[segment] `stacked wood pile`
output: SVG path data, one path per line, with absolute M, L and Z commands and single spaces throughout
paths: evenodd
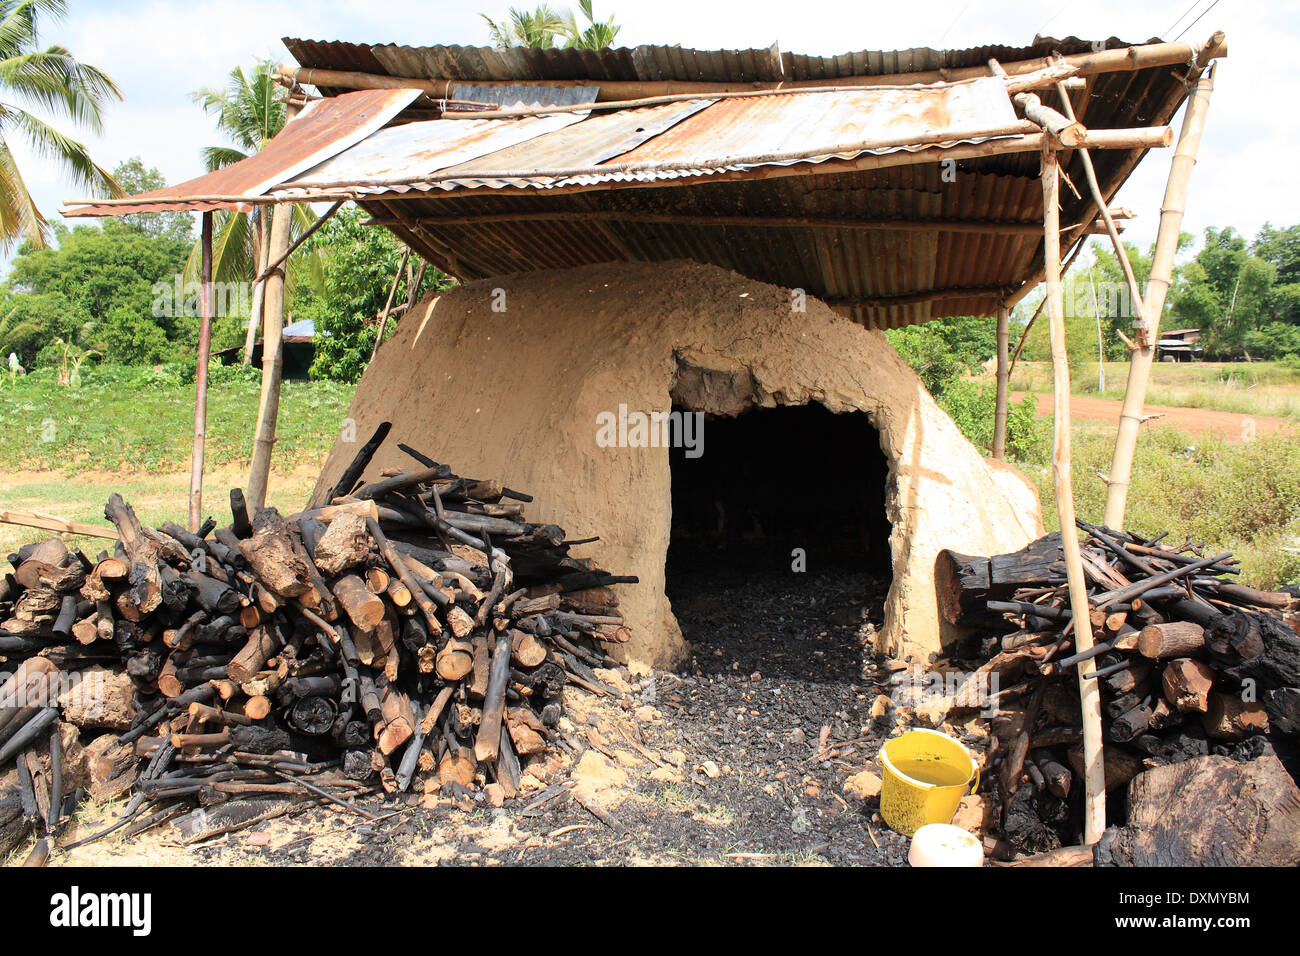
M 1265 592 L 1233 582 L 1238 569 L 1231 553 L 1214 553 L 1189 541 L 1179 545 L 1079 523 L 1095 647 L 1085 654 L 1075 653 L 1060 534 L 1049 535 L 1012 554 L 979 558 L 943 551 L 937 569 L 941 607 L 950 623 L 975 627 L 981 636 L 970 662 L 981 676 L 997 675 L 999 716 L 993 724 L 1001 745 L 995 754 L 1002 826 L 1011 849 L 1028 854 L 1079 841 L 1083 770 L 1077 666 L 1091 658 L 1102 692 L 1106 789 L 1120 793 L 1142 771 L 1211 754 L 1247 759 L 1275 750 L 1295 775 L 1294 755 L 1300 742 L 1300 589 Z
M 110 496 L 105 513 L 117 530 L 117 545 L 93 559 L 55 539 L 22 548 L 0 587 L 0 652 L 11 675 L 0 691 L 0 773 L 17 760 L 18 793 L 0 792 L 0 851 L 38 817 L 53 832 L 82 788 L 97 798 L 135 791 L 121 824 L 135 831 L 190 810 L 177 824 L 185 839 L 200 839 L 285 811 L 284 797 L 344 804 L 365 816 L 351 798 L 369 790 L 447 792 L 462 800 L 483 786 L 508 799 L 518 790 L 522 759 L 547 750 L 561 712 L 561 689 L 570 684 L 608 695 L 592 668 L 614 665 L 604 648 L 628 639 L 611 585 L 628 582 L 568 553 L 574 544 L 560 527 L 525 522 L 521 505 L 532 499 L 495 481 L 465 479 L 403 445 L 420 466 L 353 487 L 388 429 L 382 427 L 321 505 L 286 517 L 270 507 L 249 515 L 240 490 L 231 491 L 231 522 L 220 528 L 212 518 L 194 534 L 172 523 L 145 527 L 119 495 Z

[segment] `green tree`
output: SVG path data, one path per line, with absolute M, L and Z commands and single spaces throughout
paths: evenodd
M 978 372 L 996 352 L 996 317 L 958 317 L 936 319 L 923 323 L 886 331 L 886 337 L 904 360 L 917 372 L 928 391 L 938 399 L 951 385 L 965 375 Z
M 29 192 L 9 146 L 9 136 L 21 136 L 40 157 L 58 166 L 73 184 L 97 195 L 122 193 L 111 175 L 92 160 L 86 147 L 31 111 L 45 112 L 97 133 L 102 129 L 103 109 L 111 98 L 122 99 L 119 89 L 107 74 L 78 60 L 62 46 L 40 48 L 39 29 L 43 23 L 60 21 L 67 15 L 64 0 L 0 0 L 0 246 L 7 253 L 20 238 L 35 246 L 44 246 L 49 237 L 49 226 Z
M 184 264 L 188 244 L 182 240 L 153 237 L 131 224 L 108 218 L 102 226 L 80 225 L 71 230 L 58 223 L 52 227 L 57 246 L 39 248 L 29 242 L 20 247 L 0 296 L 0 354 L 15 353 L 28 369 L 51 363 L 55 355 L 47 350 L 58 338 L 75 347 L 100 353 L 105 361 L 124 364 L 153 363 L 188 353 L 197 337 L 197 324 L 174 305 L 175 278 Z
M 120 221 L 136 228 L 147 235 L 157 238 L 176 240 L 188 244 L 192 242 L 193 215 L 183 212 L 129 214 L 118 218 Z M 146 168 L 140 157 L 136 156 L 121 163 L 113 169 L 113 177 L 128 196 L 164 188 L 167 184 L 164 175 L 155 167 Z
M 313 319 L 316 327 L 316 348 L 311 377 L 356 381 L 368 363 L 377 333 L 376 319 L 384 304 L 402 256 L 402 245 L 387 229 L 363 225 L 363 211 L 350 203 L 333 216 L 305 245 L 315 247 L 322 255 L 320 287 L 301 284 L 291 295 L 292 320 Z M 426 271 L 422 294 L 449 287 L 453 282 L 431 267 Z M 405 276 L 398 287 L 395 302 L 404 301 L 407 293 Z
M 1300 324 L 1300 224 L 1284 228 L 1276 228 L 1266 223 L 1257 236 L 1251 247 L 1252 255 L 1272 266 L 1274 270 L 1274 283 L 1270 290 L 1266 307 L 1272 320 Z
M 1231 227 L 1220 229 L 1210 227 L 1205 230 L 1204 244 L 1193 260 L 1179 269 L 1177 282 L 1172 293 L 1170 307 L 1173 319 L 1179 326 L 1201 328 L 1203 333 L 1201 344 L 1209 355 L 1232 355 L 1240 352 L 1248 335 L 1270 319 L 1268 308 L 1276 275 L 1276 267 L 1251 253 L 1244 238 Z

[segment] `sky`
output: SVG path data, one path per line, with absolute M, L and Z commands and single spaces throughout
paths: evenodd
M 1300 195 L 1292 177 L 1300 142 L 1300 126 L 1279 104 L 1300 87 L 1294 52 L 1300 45 L 1300 4 L 1292 0 L 1041 0 L 940 0 L 835 2 L 831 0 L 745 0 L 744 4 L 701 0 L 595 0 L 598 19 L 614 14 L 622 29 L 616 45 L 675 43 L 702 49 L 766 48 L 776 41 L 784 51 L 829 55 L 864 49 L 961 48 L 997 43 L 1025 46 L 1037 35 L 1092 39 L 1116 36 L 1133 43 L 1156 37 L 1201 42 L 1217 28 L 1226 31 L 1230 54 L 1221 64 L 1183 227 L 1199 236 L 1207 226 L 1232 226 L 1252 237 L 1265 222 L 1286 226 L 1300 221 Z M 176 184 L 203 173 L 199 147 L 221 141 L 210 118 L 190 99 L 192 90 L 222 85 L 231 68 L 264 58 L 290 63 L 281 36 L 374 43 L 486 45 L 487 28 L 477 11 L 499 18 L 512 0 L 382 0 L 69 0 L 67 21 L 43 28 L 41 42 L 66 45 L 77 58 L 106 70 L 122 88 L 123 100 L 109 106 L 103 135 L 78 134 L 105 168 L 137 155 Z M 1116 198 L 1116 204 L 1136 211 L 1138 219 L 1127 224 L 1126 239 L 1144 246 L 1153 241 L 1173 148 L 1151 152 Z M 10 139 L 38 207 L 53 219 L 64 198 L 81 198 L 78 189 Z M 564 9 L 566 0 L 551 0 L 551 6 Z M 513 0 L 530 9 L 536 0 Z

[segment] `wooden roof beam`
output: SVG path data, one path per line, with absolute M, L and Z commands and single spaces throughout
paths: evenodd
M 415 223 L 429 227 L 452 226 L 478 226 L 509 223 L 556 222 L 602 222 L 747 228 L 830 228 L 866 231 L 929 231 L 1036 236 L 1041 233 L 1041 224 L 1032 222 L 962 219 L 859 219 L 844 217 L 710 215 L 641 212 L 617 210 L 544 210 L 546 211 L 493 213 L 474 216 L 375 218 L 366 224 L 388 226 L 398 223 Z M 1073 228 L 1092 228 L 1092 224 L 1079 224 Z

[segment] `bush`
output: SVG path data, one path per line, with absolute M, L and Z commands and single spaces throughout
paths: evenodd
M 1271 359 L 1300 355 L 1300 326 L 1279 322 L 1266 323 L 1262 328 L 1247 333 L 1244 338 L 1245 348 L 1254 358 Z
M 159 363 L 174 354 L 174 349 L 169 343 L 165 332 L 151 316 L 139 314 L 124 308 L 114 310 L 106 319 L 97 326 L 93 339 L 93 345 L 109 363 L 126 365 Z
M 934 397 L 939 398 L 949 386 L 966 373 L 977 373 L 996 352 L 996 319 L 984 317 L 960 317 L 952 319 L 938 319 L 885 332 L 886 337 L 904 360 L 916 371 L 926 388 Z
M 996 388 L 966 378 L 949 383 L 938 402 L 969 440 L 984 453 L 991 453 L 996 403 Z M 1009 403 L 1006 430 L 1006 457 L 1021 463 L 1038 464 L 1050 460 L 1052 441 L 1052 422 L 1037 415 L 1037 399 L 1031 395 L 1016 403 Z
M 1284 434 L 1268 436 L 1246 444 L 1226 444 L 1216 439 L 1189 435 L 1166 426 L 1143 431 L 1137 446 L 1125 523 L 1126 528 L 1146 536 L 1168 530 L 1179 542 L 1184 535 L 1214 551 L 1232 551 L 1241 562 L 1241 583 L 1269 589 L 1300 580 L 1300 481 L 1300 457 L 1294 454 L 1294 438 Z M 1105 487 L 1095 476 L 1108 471 L 1114 444 L 1114 430 L 1081 430 L 1075 430 L 1072 459 L 1073 483 L 1079 517 L 1098 522 L 1104 510 Z M 1050 467 L 1037 470 L 1036 478 L 1042 500 L 1044 522 L 1051 530 L 1058 522 Z

